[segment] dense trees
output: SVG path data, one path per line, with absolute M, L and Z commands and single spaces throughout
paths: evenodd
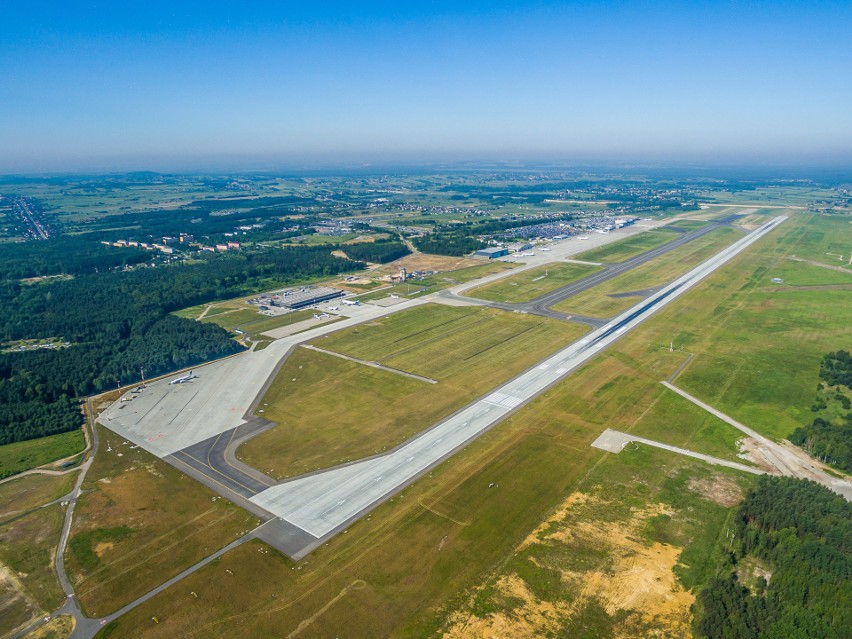
M 840 639 L 848 636 L 852 624 L 852 532 L 852 505 L 842 497 L 815 483 L 791 478 L 763 476 L 747 496 L 738 513 L 735 533 L 736 547 L 728 556 L 722 574 L 705 587 L 699 596 L 698 635 L 710 639 Z M 749 588 L 741 579 L 750 558 L 762 562 L 770 568 L 768 579 L 761 576 Z
M 61 338 L 71 343 L 68 348 L 7 353 L 0 354 L 0 444 L 73 429 L 82 422 L 73 398 L 137 380 L 141 365 L 151 377 L 236 352 L 242 348 L 222 328 L 169 315 L 172 311 L 202 302 L 236 296 L 262 288 L 309 277 L 325 276 L 360 267 L 360 263 L 331 256 L 327 247 L 294 247 L 238 255 L 216 256 L 202 264 L 135 269 L 130 272 L 107 272 L 29 286 L 7 280 L 0 285 L 0 301 L 5 311 L 0 317 L 0 341 L 52 337 Z
M 812 409 L 821 414 L 815 417 L 811 424 L 797 428 L 789 437 L 792 443 L 803 448 L 816 457 L 847 472 L 852 472 L 852 403 L 848 395 L 852 381 L 852 357 L 849 352 L 841 350 L 824 356 L 820 369 L 820 377 L 826 386 L 820 385 L 818 397 Z
M 77 275 L 107 271 L 113 268 L 142 263 L 150 258 L 150 252 L 143 249 L 110 247 L 99 243 L 74 237 L 61 237 L 45 242 L 29 242 L 0 244 L 0 280 L 19 279 L 50 275 Z
M 341 248 L 347 256 L 354 260 L 378 263 L 387 263 L 405 256 L 411 252 L 405 244 L 399 241 L 385 240 L 386 241 L 364 242 L 344 245 Z
M 484 247 L 486 244 L 476 238 L 471 236 L 465 231 L 450 231 L 448 232 L 435 232 L 412 240 L 416 247 L 423 252 L 441 255 L 456 256 L 461 256 Z

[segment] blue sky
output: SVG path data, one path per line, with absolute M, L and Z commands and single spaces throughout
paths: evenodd
M 230 2 L 37 2 L 4 7 L 0 15 L 0 171 L 286 165 L 394 161 L 547 159 L 609 161 L 827 162 L 852 159 L 851 3 L 807 2 L 533 3 L 495 2 L 350 3 Z

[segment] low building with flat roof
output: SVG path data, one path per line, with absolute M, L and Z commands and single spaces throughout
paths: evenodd
M 473 256 L 478 257 L 490 259 L 494 259 L 500 257 L 505 256 L 509 254 L 509 249 L 502 247 L 488 247 L 474 252 Z

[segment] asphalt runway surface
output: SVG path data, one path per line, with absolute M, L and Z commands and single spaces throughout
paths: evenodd
M 766 223 L 600 328 L 562 350 L 389 453 L 345 466 L 288 481 L 271 487 L 252 497 L 250 501 L 300 529 L 315 539 L 314 546 L 343 529 L 352 522 L 403 488 L 520 407 L 585 363 L 615 341 L 692 287 L 784 221 L 786 217 L 780 216 Z
M 693 231 L 685 232 L 680 236 L 666 243 L 620 263 L 605 266 L 602 270 L 547 293 L 529 302 L 519 303 L 507 303 L 476 300 L 477 303 L 509 311 L 519 311 L 563 320 L 569 317 L 564 313 L 552 310 L 553 306 L 559 303 L 629 271 L 694 240 L 722 226 L 728 226 L 741 216 L 732 215 L 723 219 L 712 222 L 706 226 Z M 572 315 L 571 320 L 587 324 L 594 327 L 602 326 L 608 321 L 599 319 Z M 467 300 L 476 299 L 473 295 L 461 296 L 444 291 L 437 294 L 448 299 Z

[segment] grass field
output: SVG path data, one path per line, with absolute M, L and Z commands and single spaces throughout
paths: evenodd
M 491 301 L 515 303 L 520 302 L 527 302 L 600 270 L 600 267 L 580 264 L 562 264 L 558 263 L 532 269 L 526 271 L 468 291 L 466 295 L 477 298 Z
M 450 307 L 430 305 L 393 315 L 316 340 L 316 346 L 438 380 L 436 385 L 302 348 L 290 357 L 261 403 L 264 417 L 278 423 L 278 427 L 248 441 L 238 451 L 239 458 L 275 477 L 283 478 L 363 457 L 392 448 L 563 345 L 580 336 L 585 329 L 571 324 L 479 307 Z
M 82 430 L 75 430 L 69 432 L 0 446 L 0 479 L 27 470 L 82 452 L 85 447 L 85 442 Z
M 682 220 L 676 220 L 671 223 L 671 226 L 690 231 L 705 227 L 709 222 L 708 220 L 690 219 L 684 219 Z
M 66 566 L 81 605 L 90 616 L 101 616 L 117 609 L 234 539 L 241 533 L 257 525 L 257 520 L 184 474 L 104 428 L 100 428 L 101 446 L 84 483 L 85 492 L 78 499 L 66 559 Z
M 70 492 L 77 478 L 77 473 L 69 473 L 64 475 L 48 475 L 34 474 L 25 476 L 0 484 L 0 522 L 19 514 L 39 507 Z
M 687 636 L 688 590 L 710 572 L 711 550 L 723 542 L 728 514 L 745 480 L 730 472 L 644 446 L 614 456 L 588 446 L 606 426 L 681 440 L 694 449 L 720 452 L 729 435 L 716 423 L 685 411 L 680 420 L 668 414 L 685 408 L 660 390 L 660 384 L 684 362 L 685 353 L 667 353 L 669 341 L 696 355 L 676 383 L 751 426 L 768 433 L 811 407 L 820 355 L 850 341 L 847 292 L 822 291 L 822 297 L 794 290 L 790 299 L 778 300 L 777 286 L 766 284 L 771 265 L 805 240 L 807 214 L 785 224 L 558 385 L 542 395 L 296 566 L 259 543 L 244 545 L 128 614 L 108 629 L 111 637 L 199 637 L 329 636 L 425 637 L 453 628 L 460 615 L 474 623 L 511 610 L 512 620 L 555 621 L 553 634 L 574 637 L 645 636 Z M 506 591 L 501 577 L 518 574 L 526 586 Z M 629 593 L 660 595 L 624 609 Z M 525 635 L 512 626 L 503 636 L 547 636 L 546 631 Z M 661 613 L 656 620 L 639 615 L 644 605 Z M 556 605 L 566 601 L 575 613 L 564 617 Z M 638 574 L 650 577 L 642 582 L 617 580 Z M 538 617 L 521 615 L 526 610 L 543 612 Z M 613 594 L 612 584 L 625 586 Z
M 681 275 L 741 237 L 741 233 L 726 227 L 714 230 L 688 243 L 580 294 L 555 305 L 553 309 L 564 312 L 595 317 L 612 317 L 636 304 L 642 298 L 637 296 L 611 296 L 662 285 Z
M 815 222 L 809 226 L 803 238 L 796 242 L 795 246 L 791 246 L 793 255 L 829 265 L 842 267 L 852 271 L 852 264 L 850 264 L 850 253 L 852 249 L 849 239 L 852 234 L 852 218 L 847 215 L 819 215 L 814 218 Z
M 250 337 L 258 335 L 266 331 L 286 326 L 312 318 L 316 311 L 312 310 L 300 310 L 273 317 L 261 314 L 251 309 L 245 309 L 211 316 L 207 316 L 201 321 L 214 323 L 228 330 L 234 331 L 237 329 L 241 330 Z
M 663 227 L 649 230 L 586 252 L 577 255 L 575 259 L 594 262 L 618 263 L 675 239 L 679 236 L 679 232 Z
M 60 607 L 65 598 L 53 568 L 53 559 L 58 541 L 64 514 L 62 508 L 57 504 L 49 507 L 40 509 L 12 522 L 0 525 L 0 614 L 0 633 L 6 634 L 21 624 Z

